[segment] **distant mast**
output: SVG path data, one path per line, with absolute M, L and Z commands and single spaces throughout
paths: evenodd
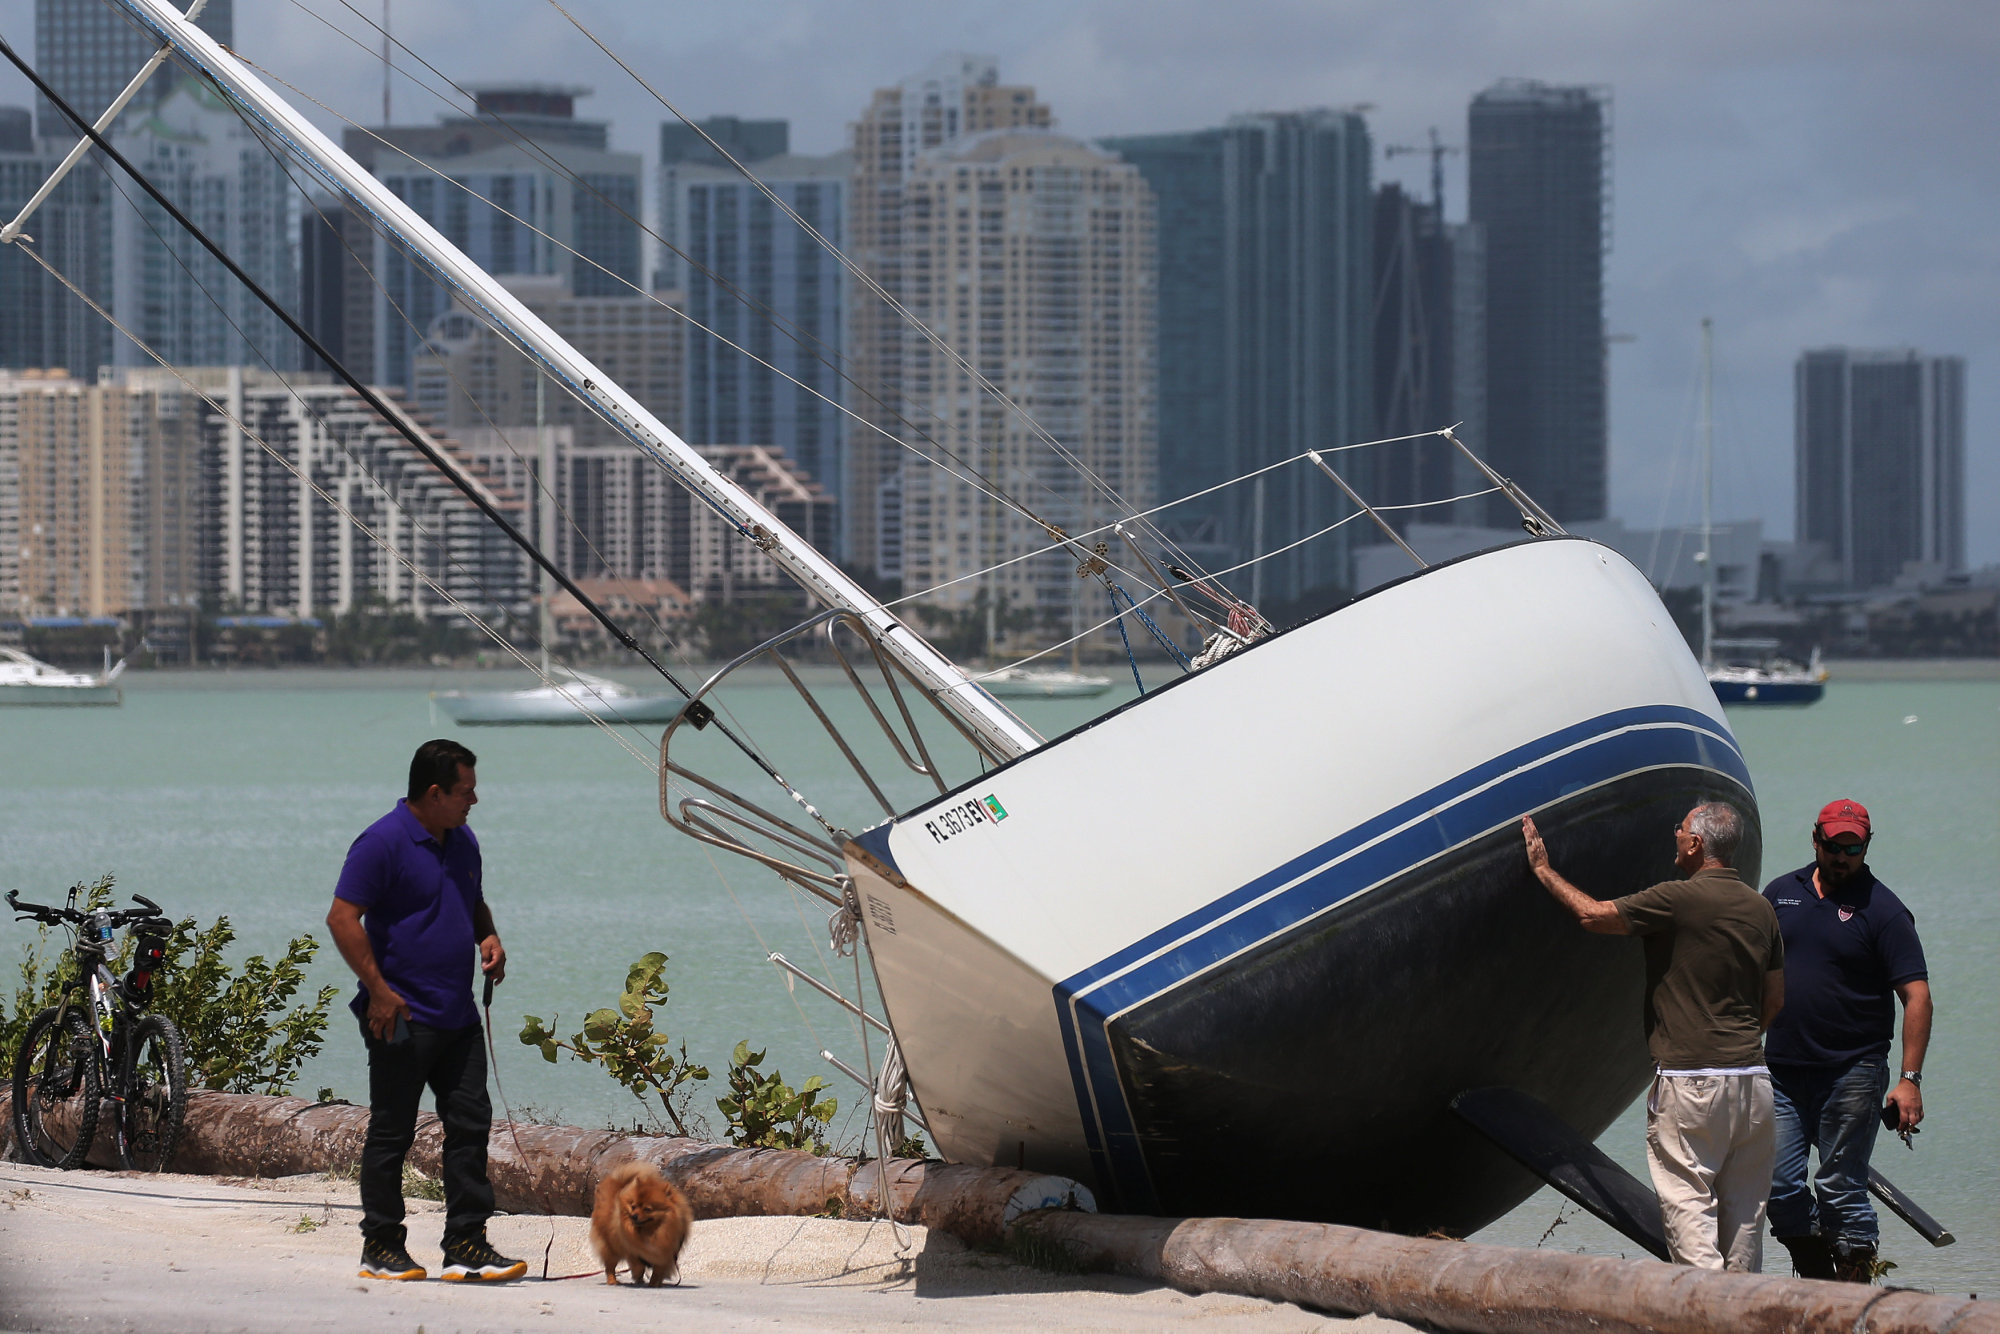
M 1702 566 L 1701 637 L 1702 664 L 1705 672 L 1713 669 L 1714 602 L 1715 564 L 1713 546 L 1712 338 L 1712 319 L 1704 317 L 1702 321 L 1700 433 L 1703 476 L 1700 562 Z

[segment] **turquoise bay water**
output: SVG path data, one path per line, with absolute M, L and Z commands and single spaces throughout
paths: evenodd
M 42 902 L 108 870 L 176 916 L 229 914 L 245 951 L 271 952 L 304 931 L 318 935 L 348 841 L 395 800 L 415 744 L 451 729 L 431 716 L 426 691 L 454 685 L 510 686 L 499 674 L 288 672 L 137 676 L 121 710 L 0 710 L 0 885 Z M 661 820 L 652 772 L 599 729 L 472 729 L 460 734 L 480 755 L 481 802 L 472 819 L 486 851 L 489 895 L 512 962 L 495 1002 L 503 1087 L 510 1104 L 584 1123 L 631 1122 L 642 1109 L 600 1074 L 568 1063 L 551 1067 L 511 1037 L 527 1012 L 571 1023 L 615 998 L 628 962 L 654 948 L 671 955 L 665 1026 L 720 1077 L 734 1042 L 747 1037 L 794 1081 L 823 1073 L 842 1101 L 838 1132 L 852 1141 L 860 1129 L 858 1090 L 818 1057 L 823 1046 L 859 1068 L 863 1039 L 840 1011 L 802 986 L 789 990 L 764 955 L 774 949 L 854 993 L 854 963 L 827 957 L 824 907 L 739 859 L 708 851 Z M 1836 682 L 1823 703 L 1808 710 L 1731 713 L 1759 788 L 1768 875 L 1807 860 L 1810 818 L 1827 799 L 1849 795 L 1869 805 L 1878 827 L 1872 865 L 1914 907 L 1930 961 L 1939 1014 L 1925 1083 L 1929 1116 L 1914 1153 L 1885 1138 L 1877 1166 L 1957 1232 L 1959 1244 L 1935 1251 L 1886 1214 L 1883 1239 L 1898 1282 L 1945 1291 L 2000 1292 L 2000 969 L 2000 883 L 2000 682 Z M 730 691 L 728 717 L 771 750 L 788 776 L 840 824 L 872 823 L 864 794 L 775 677 Z M 365 1097 L 365 1069 L 358 1039 L 341 1012 L 299 1086 Z M 1019 711 L 1045 735 L 1056 735 L 1132 695 L 1129 684 L 1097 701 L 1023 701 Z M 1482 1237 L 1533 1246 L 1562 1211 L 1560 1199 L 1544 1191 Z M 1614 1254 L 1632 1247 L 1572 1208 L 1545 1244 Z M 768 807 L 780 803 L 718 754 L 712 729 L 675 756 L 727 777 Z M 1606 1151 L 1644 1177 L 1642 1116 L 1635 1106 L 1601 1140 Z M 346 968 L 328 949 L 314 965 L 313 980 L 352 991 Z M 0 923 L 0 961 L 11 961 L 28 928 Z M 644 757 L 658 742 L 654 733 L 622 735 Z M 918 790 L 904 782 L 888 794 L 898 803 Z

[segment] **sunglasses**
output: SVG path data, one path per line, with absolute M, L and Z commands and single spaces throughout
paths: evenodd
M 1865 841 L 1849 842 L 1838 842 L 1822 838 L 1821 845 L 1831 851 L 1843 856 L 1850 857 L 1861 856 L 1867 847 Z

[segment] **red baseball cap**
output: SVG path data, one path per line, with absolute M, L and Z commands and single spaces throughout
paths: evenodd
M 1822 837 L 1831 837 L 1841 834 L 1849 834 L 1865 840 L 1871 837 L 1872 831 L 1869 813 L 1861 804 L 1849 799 L 1840 799 L 1828 804 L 1820 812 L 1814 824 Z

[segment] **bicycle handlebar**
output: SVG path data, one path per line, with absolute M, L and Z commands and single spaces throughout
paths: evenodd
M 82 910 L 21 902 L 17 890 L 9 890 L 5 896 L 7 904 L 16 914 L 16 920 L 31 920 L 47 924 L 81 923 L 95 915 L 95 910 Z M 141 907 L 122 910 L 108 910 L 114 926 L 120 926 L 153 918 L 165 918 L 158 905 L 143 896 L 135 894 L 131 896 Z

